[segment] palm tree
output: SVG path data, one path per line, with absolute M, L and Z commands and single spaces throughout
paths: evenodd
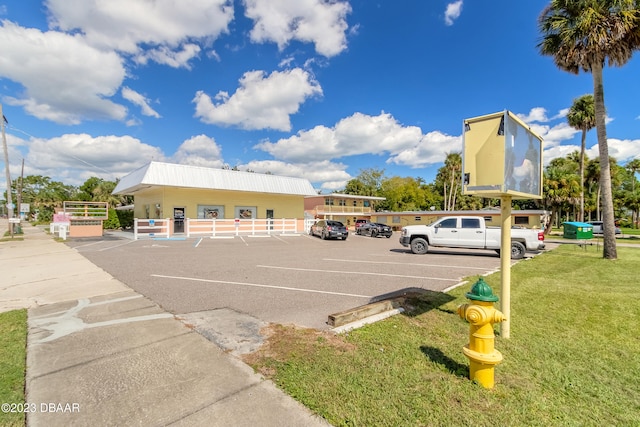
M 600 192 L 601 194 L 599 178 L 600 180 L 600 168 L 599 159 L 587 159 L 585 167 L 585 183 L 587 187 L 587 192 L 590 196 L 593 207 L 591 212 L 595 211 L 596 215 L 595 220 L 601 220 L 600 211 Z
M 635 184 L 636 180 L 635 176 L 640 170 L 640 158 L 636 158 L 636 159 L 629 161 L 625 166 L 626 169 L 630 172 L 631 176 L 631 184 L 632 188 L 631 189 L 633 193 L 635 190 Z
M 630 208 L 632 209 L 632 221 L 634 228 L 637 228 L 638 220 L 638 212 L 640 205 L 638 202 L 640 201 L 640 195 L 636 191 L 635 187 L 636 179 L 636 175 L 640 170 L 640 159 L 636 158 L 625 165 L 625 168 L 629 171 L 630 175 L 631 185 L 631 201 L 628 203 Z
M 603 255 L 604 259 L 617 259 L 615 235 L 613 198 L 605 120 L 605 110 L 603 80 L 603 68 L 606 63 L 615 66 L 621 66 L 628 62 L 634 51 L 640 47 L 640 8 L 637 0 L 552 0 L 539 16 L 539 29 L 543 37 L 537 46 L 542 54 L 552 56 L 556 65 L 562 70 L 576 74 L 581 70 L 592 73 L 597 134 L 601 171 L 600 183 L 602 188 L 603 204 L 604 239 Z
M 554 223 L 563 206 L 570 204 L 575 204 L 578 198 L 580 189 L 578 179 L 571 161 L 564 158 L 556 158 L 551 161 L 549 165 L 545 168 L 543 183 L 544 191 L 544 200 L 545 206 L 550 207 L 551 213 L 550 219 L 545 230 L 545 234 L 549 234 Z
M 440 169 L 438 174 L 442 181 L 444 189 L 444 210 L 446 211 L 455 210 L 457 196 L 459 191 L 461 188 L 461 180 L 462 160 L 461 153 L 457 152 L 450 152 L 452 153 L 447 153 L 443 168 Z M 450 190 L 447 192 L 447 187 Z
M 567 115 L 569 125 L 578 130 L 582 131 L 581 142 L 581 147 L 579 163 L 581 188 L 579 221 L 584 221 L 584 167 L 585 159 L 586 137 L 587 132 L 595 126 L 595 116 L 594 97 L 590 94 L 586 94 L 574 100 L 572 105 Z

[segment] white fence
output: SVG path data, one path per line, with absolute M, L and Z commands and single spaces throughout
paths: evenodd
M 313 221 L 288 218 L 278 219 L 194 219 L 188 218 L 184 220 L 184 231 L 180 233 L 174 233 L 174 221 L 168 217 L 167 219 L 134 219 L 134 239 L 146 237 L 169 237 L 176 234 L 187 237 L 203 236 L 214 237 L 226 237 L 254 235 L 293 235 L 307 232 Z
M 171 218 L 159 219 L 136 219 L 134 221 L 134 239 L 136 240 L 142 237 L 164 237 L 168 238 L 171 234 L 172 222 Z

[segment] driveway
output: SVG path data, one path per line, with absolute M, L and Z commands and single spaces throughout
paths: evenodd
M 160 305 L 166 310 L 178 315 L 222 309 L 244 314 L 264 322 L 291 324 L 318 329 L 328 329 L 328 315 L 379 300 L 389 294 L 413 288 L 441 291 L 457 284 L 463 277 L 480 275 L 499 269 L 500 259 L 494 251 L 462 250 L 432 250 L 426 255 L 414 255 L 400 245 L 396 234 L 390 238 L 371 238 L 352 234 L 346 241 L 327 241 L 306 235 L 257 237 L 238 237 L 222 239 L 200 238 L 161 240 L 134 240 L 106 236 L 102 238 L 69 240 L 68 244 L 116 278 Z

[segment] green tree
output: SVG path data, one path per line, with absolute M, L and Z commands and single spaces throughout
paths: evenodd
M 93 194 L 95 189 L 103 180 L 97 177 L 92 177 L 87 179 L 83 184 L 79 186 L 77 199 L 81 201 L 92 201 L 94 196 Z
M 563 207 L 577 203 L 580 193 L 579 177 L 576 172 L 575 163 L 567 158 L 556 158 L 551 161 L 549 165 L 545 168 L 543 182 L 544 194 L 543 199 L 545 204 L 551 211 L 550 220 L 545 230 L 545 234 L 549 234 L 552 226 Z
M 581 146 L 579 163 L 581 191 L 580 200 L 580 213 L 578 219 L 580 221 L 584 221 L 584 175 L 585 159 L 586 137 L 588 131 L 595 127 L 595 113 L 594 98 L 592 94 L 587 94 L 575 99 L 567 115 L 568 124 L 576 129 L 581 131 Z
M 621 66 L 627 63 L 636 49 L 640 48 L 640 12 L 638 0 L 552 0 L 539 16 L 539 29 L 543 37 L 538 46 L 542 54 L 552 56 L 556 65 L 562 70 L 577 74 L 581 70 L 592 74 L 597 134 L 601 169 L 600 183 L 603 199 L 604 242 L 603 257 L 607 259 L 617 259 L 617 252 L 615 236 L 613 195 L 609 164 L 608 144 L 606 134 L 603 71 L 605 63 L 615 66 Z
M 384 169 L 369 168 L 367 169 L 361 169 L 357 177 L 349 181 L 342 193 L 367 196 L 378 196 L 379 190 L 380 192 L 382 182 L 385 177 L 384 173 Z
M 24 178 L 22 182 L 22 202 L 30 204 L 31 213 L 36 213 L 38 222 L 47 222 L 51 221 L 56 208 L 61 208 L 64 201 L 74 199 L 77 192 L 75 187 L 66 185 L 60 182 L 53 181 L 48 177 L 30 175 Z
M 444 165 L 438 169 L 436 177 L 436 186 L 442 195 L 444 204 L 443 208 L 445 211 L 456 210 L 458 203 L 458 197 L 461 192 L 462 179 L 461 181 L 462 171 L 462 158 L 460 152 L 447 153 Z
M 380 195 L 386 199 L 386 200 L 378 205 L 379 209 L 394 211 L 410 211 L 423 210 L 426 204 L 425 190 L 420 186 L 420 181 L 411 177 L 392 177 L 382 181 L 381 186 Z
M 631 184 L 630 193 L 627 198 L 627 206 L 632 212 L 632 223 L 634 228 L 638 228 L 638 214 L 640 211 L 640 192 L 636 191 L 636 184 L 637 182 L 636 175 L 640 170 L 640 159 L 636 158 L 625 165 L 625 169 L 629 172 L 630 177 L 629 178 Z

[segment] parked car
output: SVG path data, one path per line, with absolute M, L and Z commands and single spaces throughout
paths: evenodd
M 348 236 L 348 231 L 342 222 L 337 221 L 333 220 L 319 220 L 310 227 L 309 234 L 313 236 L 318 236 L 324 239 L 339 239 L 346 240 Z
M 355 228 L 356 232 L 362 225 L 369 223 L 369 220 L 365 219 L 356 219 L 355 224 Z
M 383 236 L 390 238 L 393 232 L 391 227 L 385 224 L 379 223 L 366 223 L 356 229 L 356 234 L 363 235 L 367 235 L 372 237 Z
M 599 234 L 603 234 L 603 221 L 590 221 L 586 223 L 593 225 L 593 233 L 594 235 Z M 620 228 L 616 226 L 615 229 L 615 234 L 621 234 L 621 230 Z

